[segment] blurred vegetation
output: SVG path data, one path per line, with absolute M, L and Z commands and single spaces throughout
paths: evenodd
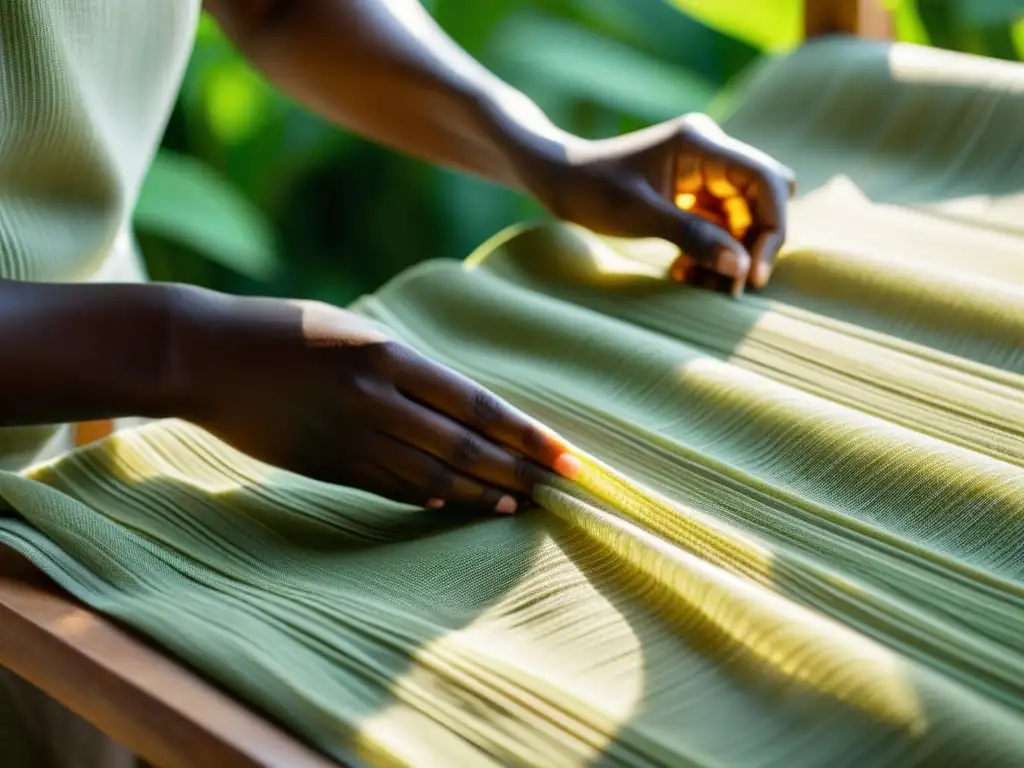
M 531 201 L 511 192 L 398 155 L 330 127 L 280 96 L 238 57 L 209 18 L 203 18 L 183 86 L 161 148 L 143 188 L 135 217 L 143 251 L 153 279 L 191 282 L 237 293 L 301 296 L 345 304 L 415 262 L 434 257 L 461 258 L 501 227 L 542 213 Z M 533 97 L 561 127 L 589 137 L 610 136 L 694 110 L 715 112 L 715 99 L 726 84 L 761 56 L 785 51 L 800 42 L 802 0 L 424 0 L 424 4 L 448 33 L 489 68 Z M 891 0 L 899 39 L 1004 58 L 1024 58 L 1023 0 Z

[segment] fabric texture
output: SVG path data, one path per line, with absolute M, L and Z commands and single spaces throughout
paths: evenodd
M 435 262 L 416 267 L 355 307 L 418 349 L 471 376 L 573 440 L 587 466 L 582 479 L 537 489 L 538 509 L 512 517 L 475 519 L 399 506 L 353 490 L 319 484 L 249 461 L 194 427 L 178 422 L 151 424 L 22 474 L 0 473 L 0 540 L 18 548 L 83 601 L 132 626 L 331 756 L 383 765 L 1020 765 L 1024 759 L 1024 216 L 1024 67 L 905 46 L 827 41 L 770 63 L 744 84 L 726 129 L 794 166 L 805 195 L 791 207 L 792 237 L 768 291 L 737 300 L 664 281 L 671 250 L 659 242 L 617 243 L 566 226 L 538 225 L 502 233 L 465 263 Z
M 0 278 L 40 282 L 139 281 L 145 276 L 130 230 L 130 215 L 141 182 L 164 129 L 188 58 L 202 0 L 0 0 Z M 19 469 L 51 455 L 66 439 L 66 428 L 48 426 L 0 430 L 0 469 Z

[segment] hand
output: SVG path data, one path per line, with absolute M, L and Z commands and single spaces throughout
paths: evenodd
M 398 501 L 438 508 L 451 501 L 502 513 L 513 513 L 554 470 L 572 476 L 579 466 L 562 441 L 482 387 L 389 338 L 365 318 L 319 303 L 237 298 L 205 293 L 185 305 L 184 329 L 176 346 L 182 391 L 192 393 L 187 417 L 253 458 L 320 480 L 360 488 Z
M 521 172 L 529 189 L 557 216 L 601 234 L 623 237 L 658 237 L 674 243 L 682 252 L 670 269 L 674 279 L 694 283 L 715 283 L 721 275 L 737 294 L 747 283 L 758 288 L 767 284 L 774 260 L 786 237 L 786 206 L 796 187 L 793 172 L 758 150 L 728 136 L 706 115 L 694 114 L 614 139 L 568 144 L 563 158 L 556 159 L 527 151 L 523 156 Z

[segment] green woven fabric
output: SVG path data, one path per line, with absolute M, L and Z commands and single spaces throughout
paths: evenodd
M 25 553 L 77 596 L 138 630 L 328 754 L 384 765 L 1020 765 L 1024 759 L 1024 210 L 1024 68 L 933 51 L 838 41 L 816 44 L 765 67 L 746 84 L 726 128 L 794 166 L 806 195 L 792 206 L 792 236 L 769 291 L 741 300 L 670 285 L 661 276 L 671 253 L 661 242 L 617 243 L 560 225 L 526 227 L 502 234 L 463 264 L 435 261 L 412 270 L 356 306 L 412 345 L 473 377 L 569 437 L 587 462 L 581 481 L 537 489 L 539 509 L 510 518 L 471 519 L 397 506 L 355 491 L 318 484 L 253 463 L 185 423 L 157 423 L 20 475 L 0 473 L 1 539 Z

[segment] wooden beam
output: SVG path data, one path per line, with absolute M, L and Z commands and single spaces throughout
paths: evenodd
M 834 34 L 843 34 L 872 39 L 891 39 L 893 35 L 893 27 L 891 13 L 884 7 L 884 0 L 804 0 L 804 26 L 805 38 L 809 40 L 820 36 Z
M 0 543 L 0 664 L 27 680 L 152 765 L 161 768 L 192 768 L 211 765 L 220 768 L 338 768 L 333 763 L 179 664 L 65 594 L 22 556 Z

